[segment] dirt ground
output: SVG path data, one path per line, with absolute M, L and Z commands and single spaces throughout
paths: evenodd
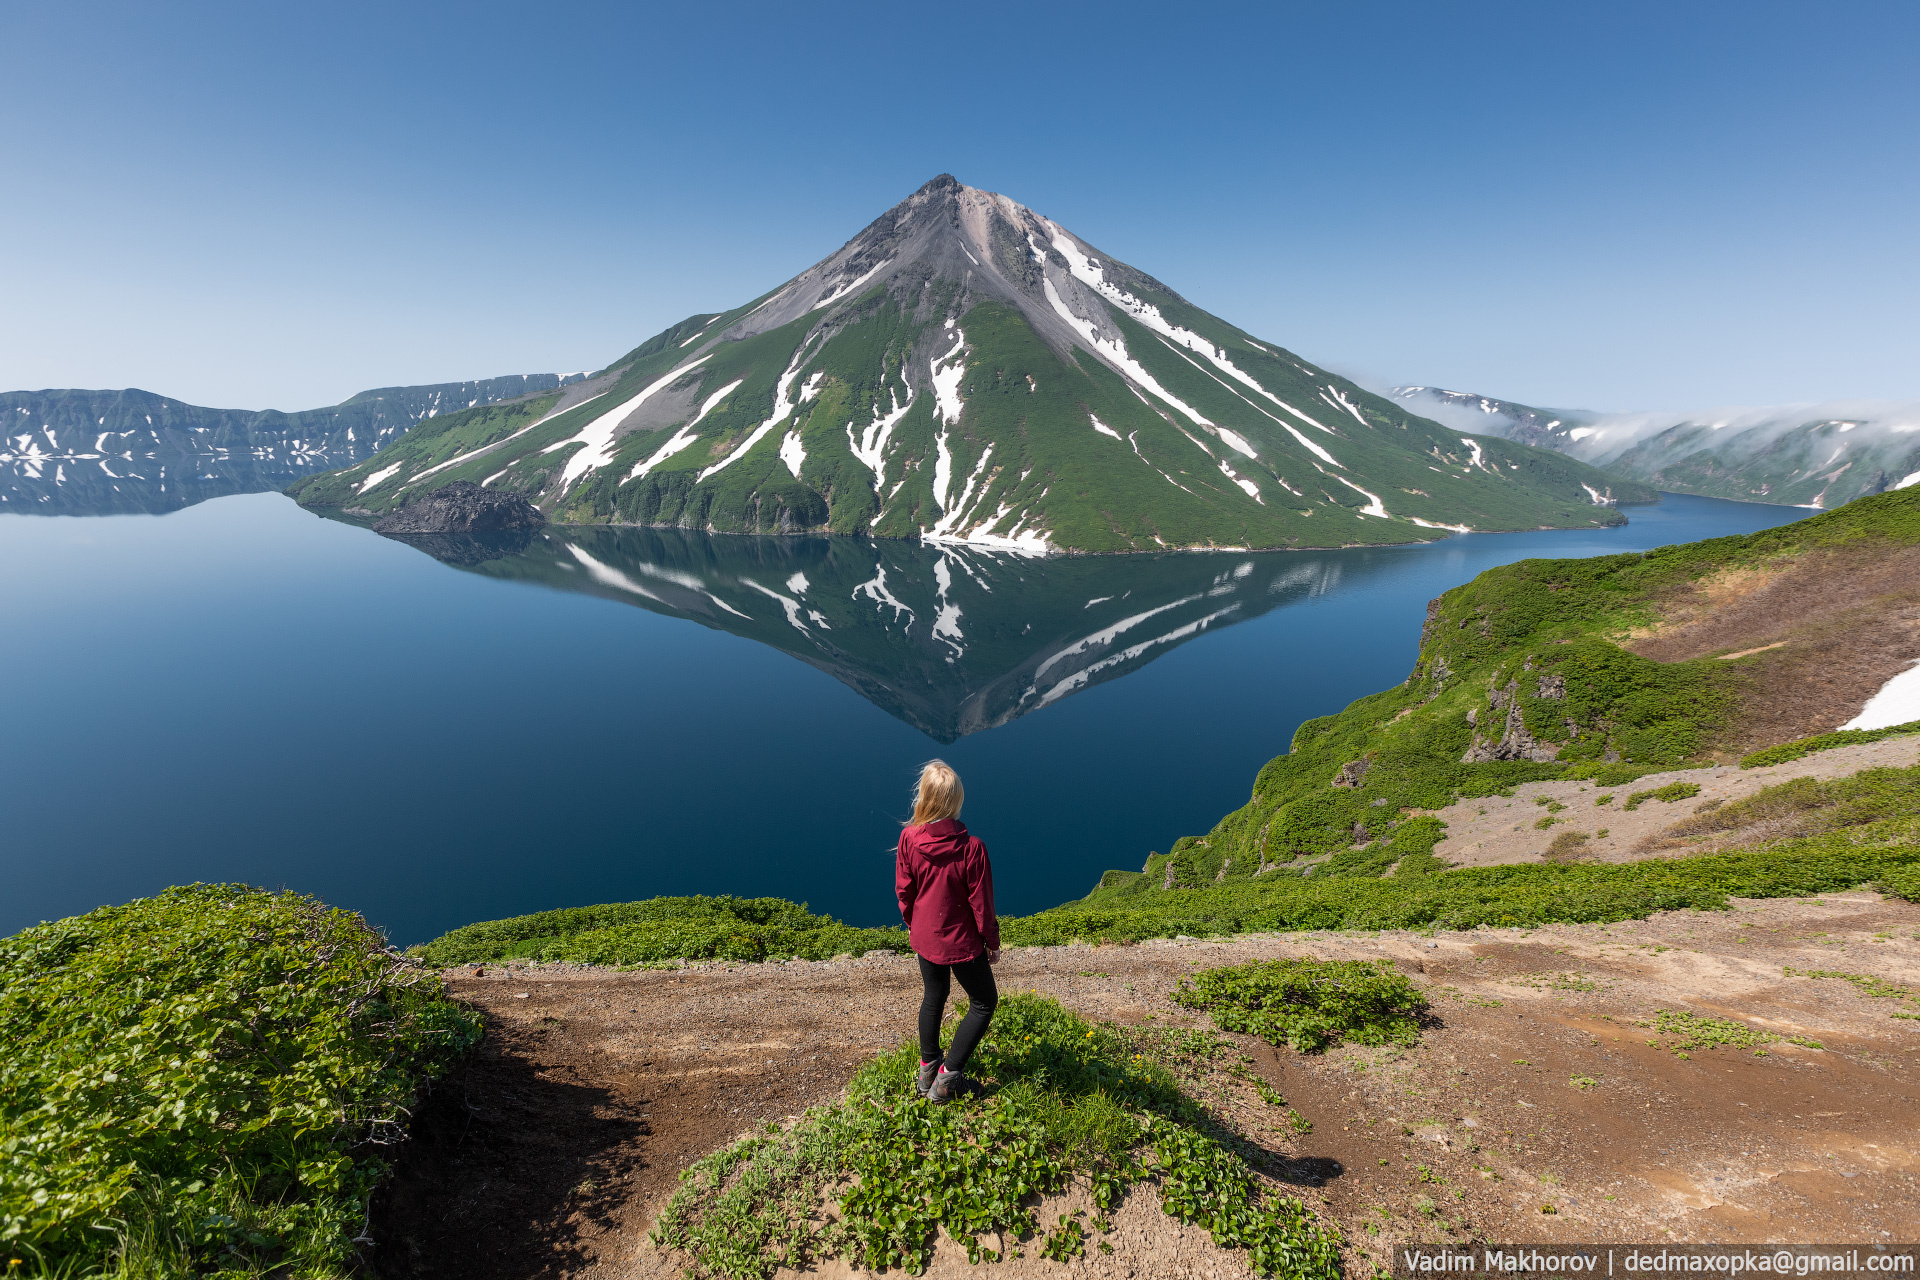
M 1712 654 L 1731 659 L 1739 656 L 1751 681 L 1727 746 L 1735 753 L 1828 731 L 1851 719 L 1886 682 L 1920 657 L 1920 546 L 1891 549 L 1879 544 L 1812 552 L 1782 567 L 1729 570 L 1677 589 L 1660 602 L 1661 626 L 1627 638 L 1627 648 L 1657 661 L 1674 662 Z
M 1920 989 L 1920 907 L 1866 893 L 1738 904 L 1732 912 L 1680 912 L 1625 924 L 1461 933 L 1299 934 L 1118 946 L 1009 949 L 997 971 L 1002 989 L 1049 993 L 1085 1015 L 1133 1025 L 1206 1026 L 1167 997 L 1182 976 L 1199 967 L 1270 957 L 1391 958 L 1425 988 L 1436 1017 L 1417 1050 L 1342 1048 L 1310 1057 L 1241 1037 L 1191 1084 L 1223 1120 L 1265 1151 L 1264 1170 L 1339 1224 L 1348 1239 L 1347 1275 L 1366 1276 L 1403 1240 L 1910 1241 L 1920 1237 L 1920 1022 L 1890 1017 L 1920 1004 L 1870 996 L 1846 981 L 1786 975 L 1785 968 L 1859 972 Z M 489 1031 L 479 1056 L 427 1100 L 393 1183 L 375 1207 L 371 1260 L 382 1277 L 651 1277 L 680 1272 L 644 1235 L 686 1165 L 760 1122 L 782 1119 L 835 1095 L 859 1063 L 909 1036 L 919 991 L 911 959 L 877 956 L 826 963 L 701 966 L 629 973 L 553 966 L 451 970 L 452 990 L 487 1013 Z M 934 1275 L 1246 1276 L 1244 1261 L 1165 1219 L 1144 1187 L 1117 1217 L 1113 1251 L 1062 1265 L 1032 1258 L 977 1268 L 943 1244 Z M 1822 1043 L 1670 1052 L 1633 1022 L 1679 1008 Z M 1226 1068 L 1239 1053 L 1313 1128 L 1304 1134 Z
M 1920 762 L 1920 735 L 1832 749 L 1772 767 L 1747 770 L 1731 765 L 1654 774 L 1623 787 L 1601 788 L 1589 782 L 1565 781 L 1531 783 L 1515 788 L 1515 795 L 1464 800 L 1433 813 L 1447 823 L 1448 834 L 1434 850 L 1438 858 L 1461 867 L 1544 861 L 1549 842 L 1565 831 L 1582 831 L 1592 837 L 1581 847 L 1581 861 L 1624 862 L 1640 857 L 1709 852 L 1709 840 L 1687 840 L 1688 849 L 1658 843 L 1669 826 L 1715 802 L 1730 803 L 1796 777 L 1838 778 L 1871 768 L 1912 766 Z M 1657 789 L 1672 782 L 1692 782 L 1701 788 L 1698 795 L 1680 802 L 1645 801 L 1633 812 L 1622 809 L 1633 792 Z M 1544 831 L 1536 825 L 1545 816 L 1558 820 Z M 1566 807 L 1553 814 L 1543 804 L 1550 800 Z M 1604 806 L 1595 802 L 1608 794 L 1614 798 Z

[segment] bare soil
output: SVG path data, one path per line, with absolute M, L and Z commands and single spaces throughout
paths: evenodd
M 1660 662 L 1676 662 L 1713 654 L 1740 662 L 1752 679 L 1725 749 L 1732 754 L 1833 730 L 1853 717 L 1886 682 L 1920 658 L 1920 547 L 1894 548 L 1877 544 L 1808 553 L 1780 568 L 1733 569 L 1684 586 L 1660 602 L 1661 626 L 1625 641 L 1627 648 Z
M 1415 1050 L 1344 1048 L 1309 1057 L 1243 1037 L 1189 1082 L 1223 1122 L 1257 1144 L 1266 1174 L 1343 1227 L 1349 1276 L 1365 1276 L 1402 1240 L 1860 1241 L 1920 1239 L 1920 1023 L 1889 1016 L 1920 1005 L 1866 996 L 1847 981 L 1787 976 L 1785 968 L 1864 972 L 1920 989 L 1920 907 L 1866 893 L 1738 904 L 1730 913 L 1669 913 L 1644 922 L 1497 932 L 1269 935 L 1223 941 L 1010 949 L 997 970 L 1002 989 L 1042 991 L 1086 1015 L 1132 1025 L 1207 1026 L 1168 995 L 1195 968 L 1284 955 L 1393 960 L 1425 987 L 1436 1016 Z M 373 1219 L 371 1260 L 381 1276 L 498 1279 L 677 1275 L 682 1262 L 650 1246 L 644 1233 L 689 1163 L 762 1122 L 782 1120 L 835 1095 L 859 1063 L 909 1036 L 919 991 L 911 959 L 879 957 L 820 964 L 712 965 L 630 973 L 556 966 L 452 970 L 452 991 L 487 1014 L 489 1031 L 480 1055 L 429 1099 Z M 1065 1265 L 1028 1258 L 975 1268 L 945 1242 L 934 1275 L 1245 1276 L 1244 1261 L 1161 1216 L 1149 1188 L 1132 1195 L 1104 1252 Z M 1659 1009 L 1685 1009 L 1824 1044 L 1668 1052 L 1642 1026 Z M 1229 1068 L 1239 1053 L 1313 1128 L 1302 1134 Z
M 1701 809 L 1746 798 L 1761 790 L 1802 776 L 1830 780 L 1875 767 L 1911 767 L 1920 762 L 1920 734 L 1827 750 L 1776 766 L 1747 770 L 1731 765 L 1654 774 L 1617 788 L 1599 788 L 1590 782 L 1562 781 L 1523 784 L 1510 796 L 1463 800 L 1433 813 L 1447 823 L 1447 836 L 1435 847 L 1435 855 L 1456 866 L 1479 866 L 1546 861 L 1553 839 L 1571 831 L 1589 835 L 1573 856 L 1582 861 L 1621 862 L 1652 856 L 1686 856 L 1764 837 L 1764 833 L 1734 831 L 1718 837 L 1677 836 L 1669 829 Z M 1672 782 L 1690 782 L 1700 787 L 1699 795 L 1677 802 L 1645 800 L 1631 812 L 1623 808 L 1634 792 L 1658 789 Z M 1537 826 L 1546 818 L 1555 820 L 1549 828 Z M 1553 812 L 1548 804 L 1565 806 Z

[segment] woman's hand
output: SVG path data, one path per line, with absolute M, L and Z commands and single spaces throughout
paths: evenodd
M 988 949 L 986 957 L 990 965 L 998 963 L 1001 954 L 999 949 Z

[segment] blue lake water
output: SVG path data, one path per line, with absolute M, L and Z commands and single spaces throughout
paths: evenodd
M 359 911 L 404 945 L 460 924 L 546 908 L 684 892 L 788 896 L 860 924 L 892 922 L 891 852 L 917 765 L 937 753 L 959 768 L 969 788 L 965 819 L 992 849 L 1001 911 L 1021 914 L 1082 895 L 1108 867 L 1130 868 L 1244 802 L 1259 765 L 1285 749 L 1297 724 L 1402 679 L 1414 659 L 1426 600 L 1492 566 L 1530 557 L 1600 555 L 1766 528 L 1805 511 L 1672 495 L 1616 529 L 1463 536 L 1419 547 L 1292 553 L 1092 557 L 1046 562 L 867 540 L 718 538 L 650 530 L 552 530 L 505 545 L 442 538 L 409 545 L 313 515 L 275 493 L 223 497 L 163 516 L 0 517 L 0 647 L 9 677 L 0 750 L 0 933 L 199 879 L 293 887 Z

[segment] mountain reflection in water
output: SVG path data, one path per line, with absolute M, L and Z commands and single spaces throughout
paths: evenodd
M 944 743 L 1006 723 L 1084 689 L 1134 671 L 1192 638 L 1329 590 L 1356 567 L 1336 554 L 1218 552 L 1038 559 L 962 546 L 848 537 L 754 537 L 673 530 L 550 527 L 537 533 L 408 537 L 401 540 L 461 570 L 608 598 L 701 623 L 775 647 L 834 676 L 889 713 Z

